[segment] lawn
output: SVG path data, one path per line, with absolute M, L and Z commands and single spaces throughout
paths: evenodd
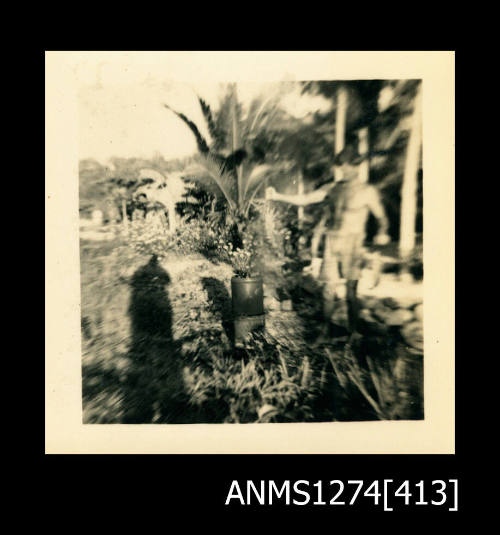
M 116 239 L 107 241 L 81 240 L 83 423 L 221 423 L 341 421 L 387 419 L 423 419 L 423 355 L 418 343 L 410 346 L 404 334 L 417 326 L 416 317 L 421 316 L 419 298 L 395 300 L 384 295 L 384 284 L 389 288 L 394 282 L 387 273 L 376 295 L 363 295 L 361 335 L 348 346 L 343 338 L 329 344 L 315 345 L 321 318 L 319 290 L 313 279 L 294 269 L 285 274 L 287 299 L 291 297 L 292 307 L 270 306 L 266 312 L 264 332 L 256 334 L 244 348 L 234 349 L 232 341 L 233 331 L 230 290 L 232 269 L 229 265 L 196 253 L 182 254 L 169 253 L 161 258 L 138 252 Z

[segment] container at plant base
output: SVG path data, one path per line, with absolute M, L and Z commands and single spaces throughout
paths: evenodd
M 252 333 L 262 332 L 265 327 L 265 314 L 250 316 L 242 316 L 234 318 L 234 346 L 240 348 L 245 346 L 245 342 Z
M 234 277 L 231 280 L 232 302 L 232 307 L 233 317 L 252 316 L 264 315 L 263 281 L 261 277 L 246 278 Z

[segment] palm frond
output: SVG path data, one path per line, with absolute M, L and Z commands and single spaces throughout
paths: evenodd
M 247 176 L 245 181 L 244 190 L 243 196 L 246 197 L 249 191 L 254 187 L 263 181 L 269 175 L 272 170 L 272 166 L 265 164 L 255 166 Z
M 296 168 L 296 163 L 291 161 L 285 161 L 280 164 L 266 165 L 268 164 L 256 166 L 249 176 L 245 196 L 245 212 L 248 213 L 250 206 L 255 203 L 254 199 L 261 190 L 262 186 L 267 185 L 271 181 L 281 176 L 286 176 L 291 174 Z M 252 180 L 250 180 L 250 175 L 253 173 Z
M 279 107 L 278 106 L 279 96 L 276 92 L 267 98 L 257 97 L 252 101 L 249 108 L 249 112 L 246 119 L 246 136 L 250 139 L 254 137 L 259 133 L 266 129 L 272 122 L 274 117 L 277 115 Z
M 205 100 L 198 96 L 198 100 L 204 117 L 207 123 L 208 129 L 210 134 L 215 142 L 219 138 L 219 133 L 213 115 L 212 111 L 209 105 Z
M 236 208 L 235 195 L 235 183 L 234 176 L 230 173 L 224 171 L 221 162 L 214 156 L 209 154 L 198 156 L 194 164 L 186 170 L 186 177 L 201 183 L 213 190 L 212 186 L 215 184 L 217 187 L 214 192 L 216 193 L 222 193 L 229 206 L 232 210 Z
M 262 186 L 265 182 L 263 181 L 259 183 L 249 195 L 247 193 L 247 199 L 245 205 L 244 212 L 245 216 L 247 216 L 251 207 L 255 197 L 260 190 Z
M 196 140 L 199 152 L 206 155 L 209 151 L 209 147 L 207 142 L 200 132 L 196 124 L 183 114 L 173 109 L 168 105 L 164 104 L 165 108 L 172 112 L 180 118 L 190 129 L 194 135 Z
M 245 206 L 244 210 L 245 214 L 249 214 L 250 207 L 256 203 L 255 198 L 262 189 L 262 187 L 267 185 L 269 181 L 275 178 L 279 175 L 288 172 L 290 166 L 286 165 L 279 165 L 281 166 L 263 164 L 255 167 L 247 176 L 247 186 L 245 192 Z
M 241 105 L 238 101 L 237 91 L 236 84 L 233 84 L 231 91 L 231 141 L 230 146 L 232 154 L 236 151 L 241 148 L 241 134 L 240 130 L 241 122 Z
M 222 151 L 227 150 L 227 153 L 231 152 L 228 146 L 228 141 L 230 134 L 232 125 L 231 124 L 231 113 L 232 95 L 228 90 L 222 99 L 217 114 L 216 113 L 215 125 L 218 135 L 214 147 L 216 151 Z

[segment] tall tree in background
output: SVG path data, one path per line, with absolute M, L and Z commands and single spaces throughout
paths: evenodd
M 321 131 L 327 140 L 331 140 L 331 145 L 324 154 L 324 148 L 321 159 L 328 173 L 334 156 L 347 144 L 356 144 L 360 153 L 371 153 L 371 138 L 375 137 L 371 131 L 378 116 L 377 103 L 379 92 L 384 83 L 380 80 L 359 81 L 317 81 L 304 84 L 303 92 L 321 95 L 332 102 L 333 109 L 315 116 L 315 127 Z M 368 180 L 367 171 L 369 164 L 368 159 L 362 170 L 362 179 Z M 339 171 L 337 178 L 341 177 Z
M 336 101 L 336 105 L 335 134 L 335 145 L 334 156 L 341 152 L 345 145 L 346 121 L 348 105 L 348 94 L 345 85 L 342 84 L 337 87 Z M 335 179 L 339 181 L 342 177 L 342 170 L 338 167 L 335 171 L 336 174 Z
M 345 148 L 346 121 L 348 105 L 348 93 L 344 84 L 338 84 L 336 91 L 336 100 L 335 123 L 333 126 L 335 143 L 334 146 L 334 156 L 341 152 Z M 328 215 L 326 211 L 313 230 L 311 242 L 311 256 L 314 258 L 318 256 L 318 252 L 321 239 L 326 229 Z M 342 180 L 342 170 L 338 166 L 335 170 L 335 180 Z
M 422 202 L 418 132 L 421 127 L 412 128 L 412 121 L 421 120 L 421 105 L 416 97 L 420 80 L 361 80 L 357 81 L 317 81 L 304 84 L 304 91 L 323 95 L 334 103 L 333 112 L 318 114 L 314 119 L 315 128 L 334 145 L 338 131 L 339 101 L 340 87 L 344 87 L 348 96 L 345 117 L 345 144 L 358 144 L 358 151 L 368 155 L 360 170 L 360 179 L 373 183 L 380 191 L 390 219 L 390 229 L 393 239 L 401 242 L 400 250 L 402 255 L 408 255 L 415 243 L 415 235 L 421 222 Z M 322 162 L 322 167 L 325 173 L 331 163 L 332 151 L 321 144 L 321 153 L 310 158 Z M 318 177 L 320 181 L 326 179 L 324 175 Z M 410 144 L 411 131 L 415 133 Z M 369 226 L 375 223 L 369 221 Z M 369 236 L 374 230 L 368 232 Z
M 378 182 L 379 188 L 384 192 L 390 208 L 397 219 L 399 246 L 399 256 L 405 260 L 415 248 L 419 219 L 422 215 L 421 166 L 422 131 L 422 117 L 421 84 L 419 80 L 386 81 L 379 94 L 379 114 L 376 124 L 376 149 L 382 157 L 376 156 L 375 173 L 380 178 Z
M 415 98 L 410 128 L 410 135 L 407 148 L 407 152 L 402 185 L 401 192 L 401 207 L 400 238 L 399 249 L 401 258 L 406 259 L 414 251 L 416 240 L 416 222 L 417 200 L 417 177 L 419 169 L 419 165 L 420 153 L 422 145 L 422 91 L 420 85 Z

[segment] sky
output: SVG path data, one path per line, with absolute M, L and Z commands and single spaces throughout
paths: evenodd
M 80 158 L 94 158 L 102 162 L 113 156 L 126 157 L 150 157 L 157 153 L 162 154 L 167 160 L 192 154 L 197 148 L 193 135 L 183 122 L 162 105 L 166 103 L 189 116 L 203 130 L 204 125 L 195 92 L 188 85 L 156 82 L 152 81 L 148 83 L 142 82 L 123 85 L 113 83 L 85 86 L 81 88 L 79 98 L 79 110 Z M 211 104 L 216 102 L 217 87 L 203 87 L 202 96 Z
M 154 68 L 148 68 L 147 64 L 135 65 L 125 62 L 81 63 L 77 69 L 79 88 L 79 143 L 80 159 L 93 158 L 104 164 L 112 157 L 138 157 L 149 158 L 159 153 L 167 160 L 187 156 L 196 152 L 196 144 L 192 133 L 182 121 L 162 105 L 166 102 L 173 108 L 185 114 L 197 124 L 203 134 L 208 135 L 197 99 L 197 94 L 209 103 L 212 108 L 216 110 L 222 89 L 222 84 L 172 80 L 166 72 L 159 72 Z M 299 96 L 296 90 L 285 99 L 284 104 L 296 116 L 301 117 L 317 109 L 326 110 L 331 104 L 319 97 Z M 240 83 L 238 87 L 238 97 L 244 103 L 263 90 L 264 84 Z

